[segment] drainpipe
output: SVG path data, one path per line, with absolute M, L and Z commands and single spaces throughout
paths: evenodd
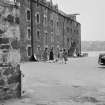
M 64 17 L 63 26 L 63 50 L 64 48 L 64 30 L 65 32 L 64 27 L 65 19 Z
M 31 17 L 31 44 L 32 50 L 32 54 L 30 58 L 30 61 L 37 61 L 34 56 L 34 44 L 33 31 L 33 8 L 32 3 L 33 5 L 33 0 L 30 0 L 30 5 Z
M 79 38 L 79 45 L 80 43 L 79 48 L 79 54 L 83 53 L 81 51 L 81 25 L 80 23 L 79 30 L 79 34 L 78 32 Z

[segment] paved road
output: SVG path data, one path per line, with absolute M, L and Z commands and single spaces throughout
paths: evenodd
M 96 57 L 87 57 L 83 58 L 70 58 L 68 64 L 50 63 L 29 63 L 21 64 L 21 69 L 23 72 L 25 76 L 22 81 L 23 85 L 22 85 L 25 92 L 23 95 L 23 98 L 20 100 L 5 103 L 5 105 L 15 105 L 104 105 L 105 103 L 104 101 L 105 97 L 105 67 L 99 66 L 97 63 L 98 58 Z

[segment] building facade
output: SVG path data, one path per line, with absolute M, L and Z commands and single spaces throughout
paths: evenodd
M 81 53 L 81 24 L 76 21 L 76 16 L 72 15 L 68 15 L 64 13 L 58 9 L 58 5 L 53 5 L 52 1 L 48 2 L 45 0 L 18 0 L 16 1 L 20 3 L 20 21 L 21 43 L 20 49 L 21 59 L 23 61 L 27 61 L 33 55 L 42 54 L 45 48 L 51 49 L 53 46 L 54 51 L 54 55 L 57 56 L 57 50 L 59 49 L 63 49 L 65 48 L 68 53 L 69 56 L 72 56 L 74 53 L 78 55 Z

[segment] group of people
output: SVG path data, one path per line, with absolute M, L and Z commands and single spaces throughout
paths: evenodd
M 58 61 L 61 63 L 65 62 L 63 63 L 67 64 L 66 63 L 68 60 L 68 54 L 64 48 L 63 50 L 61 49 L 58 53 Z
M 44 61 L 49 61 L 51 63 L 51 62 L 60 62 L 60 63 L 65 63 L 66 64 L 68 59 L 67 57 L 68 57 L 68 54 L 65 49 L 60 49 L 60 50 L 58 50 L 57 54 L 54 54 L 53 48 L 50 49 L 50 51 L 48 51 L 48 48 L 45 48 L 45 50 L 43 51 L 42 56 L 39 56 L 39 52 L 38 55 L 36 55 L 36 57 L 39 62 L 40 59 Z M 56 56 L 55 55 L 56 55 Z M 42 58 L 42 59 L 41 58 Z

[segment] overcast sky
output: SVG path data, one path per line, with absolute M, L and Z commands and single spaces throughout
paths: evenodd
M 105 0 L 51 0 L 55 3 L 53 4 L 57 3 L 59 7 L 59 9 L 60 9 L 69 14 L 74 13 L 80 13 L 80 16 L 77 16 L 79 22 L 81 23 L 82 29 L 81 28 L 82 34 L 82 40 L 100 40 L 105 41 Z

